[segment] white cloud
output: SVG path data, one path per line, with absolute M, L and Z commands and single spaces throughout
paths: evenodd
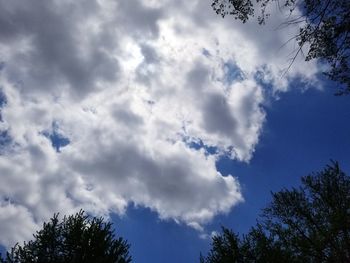
M 229 212 L 232 207 L 243 200 L 238 180 L 231 175 L 224 177 L 216 170 L 215 161 L 222 153 L 240 161 L 249 161 L 253 154 L 265 119 L 263 107 L 265 91 L 256 78 L 258 72 L 264 76 L 264 80 L 272 83 L 275 92 L 287 90 L 289 79 L 298 76 L 308 81 L 315 81 L 316 64 L 308 64 L 309 72 L 302 71 L 304 62 L 298 60 L 287 76 L 280 77 L 289 50 L 280 51 L 279 47 L 288 39 L 289 33 L 271 30 L 280 20 L 272 21 L 270 26 L 258 28 L 252 24 L 242 25 L 216 16 L 207 1 L 143 1 L 139 0 L 63 1 L 0 1 L 0 56 L 5 66 L 0 71 L 0 82 L 7 101 L 1 112 L 0 130 L 6 130 L 11 139 L 0 152 L 0 199 L 2 244 L 9 245 L 18 240 L 30 238 L 33 230 L 55 212 L 70 213 L 82 207 L 91 213 L 107 215 L 112 212 L 122 214 L 130 203 L 147 207 L 157 212 L 162 219 L 171 219 L 199 230 L 217 214 Z M 52 130 L 53 123 L 61 136 L 69 139 L 70 144 L 56 152 L 46 134 Z M 189 145 L 200 140 L 204 145 L 215 147 L 219 152 L 209 156 L 204 149 L 196 150 Z M 235 65 L 239 77 L 227 70 L 228 64 Z

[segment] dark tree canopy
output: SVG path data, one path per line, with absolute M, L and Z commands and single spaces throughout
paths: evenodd
M 303 51 L 302 47 L 309 46 L 305 59 L 307 61 L 314 59 L 319 59 L 325 62 L 329 65 L 329 70 L 324 73 L 331 79 L 338 82 L 342 88 L 338 91 L 337 95 L 350 94 L 350 67 L 349 63 L 350 57 L 350 0 L 303 0 L 299 1 L 295 0 L 212 0 L 212 6 L 216 13 L 222 16 L 231 15 L 236 19 L 240 20 L 244 23 L 255 14 L 254 4 L 260 8 L 258 19 L 259 24 L 264 24 L 270 14 L 266 12 L 269 4 L 276 3 L 279 8 L 287 8 L 291 14 L 299 7 L 303 15 L 296 17 L 291 16 L 282 24 L 286 26 L 293 24 L 300 24 L 299 33 L 291 38 L 296 40 L 299 47 L 296 51 L 290 65 L 294 62 L 295 58 Z
M 48 223 L 44 223 L 43 229 L 34 234 L 34 240 L 30 241 L 22 246 L 18 244 L 13 247 L 2 262 L 7 263 L 86 263 L 90 262 L 101 263 L 127 263 L 132 261 L 129 255 L 129 244 L 121 238 L 116 238 L 113 232 L 111 223 L 105 222 L 103 218 L 91 218 L 82 211 L 78 213 L 64 218 L 60 222 L 57 213 Z
M 261 226 L 252 229 L 248 234 L 241 237 L 233 231 L 223 227 L 221 234 L 213 237 L 212 240 L 212 247 L 207 256 L 205 257 L 201 255 L 200 260 L 201 263 L 238 263 L 255 262 L 259 263 L 274 262 L 292 262 L 293 257 L 289 252 L 282 249 L 280 243 L 275 241 L 272 236 L 267 236 L 265 232 L 263 231 Z
M 213 238 L 211 250 L 206 257 L 201 257 L 201 263 L 266 262 L 312 262 L 319 263 L 324 262 L 345 263 L 350 262 L 350 178 L 342 172 L 337 163 L 333 163 L 322 171 L 302 178 L 302 185 L 298 188 L 294 188 L 290 190 L 284 189 L 272 195 L 272 202 L 263 211 L 262 215 L 257 224 L 248 234 L 241 237 L 230 230 L 223 228 L 222 234 Z

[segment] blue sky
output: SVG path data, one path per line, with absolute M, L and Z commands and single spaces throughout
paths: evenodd
M 210 243 L 210 235 L 220 230 L 221 224 L 243 234 L 253 225 L 260 210 L 270 201 L 270 191 L 298 185 L 301 176 L 320 170 L 332 160 L 338 160 L 345 171 L 350 171 L 349 154 L 349 96 L 335 97 L 335 84 L 322 77 L 323 64 L 318 61 L 306 61 L 299 55 L 288 72 L 283 74 L 296 43 L 283 44 L 299 29 L 295 25 L 283 30 L 275 30 L 283 22 L 288 11 L 271 9 L 272 15 L 265 27 L 258 26 L 253 20 L 243 24 L 217 16 L 210 6 L 210 1 L 131 0 L 27 1 L 25 5 L 21 0 L 0 0 L 0 180 L 0 245 L 6 247 L 30 239 L 35 231 L 55 213 L 70 214 L 83 209 L 92 215 L 108 217 L 114 222 L 118 233 L 130 241 L 132 254 L 136 262 L 197 262 L 200 252 L 207 253 Z

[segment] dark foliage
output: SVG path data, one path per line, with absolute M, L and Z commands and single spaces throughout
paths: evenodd
M 260 14 L 258 17 L 259 24 L 264 24 L 270 14 L 266 12 L 267 6 L 272 3 L 276 3 L 280 8 L 284 7 L 289 9 L 291 15 L 297 7 L 301 10 L 302 15 L 297 17 L 290 16 L 290 18 L 281 25 L 286 26 L 293 24 L 299 24 L 300 28 L 299 33 L 291 38 L 296 40 L 299 46 L 291 60 L 290 67 L 295 59 L 302 51 L 304 46 L 308 46 L 308 51 L 305 57 L 306 62 L 313 59 L 319 59 L 325 62 L 329 65 L 329 70 L 325 73 L 330 79 L 340 83 L 340 88 L 336 95 L 350 94 L 350 67 L 349 63 L 350 57 L 350 0 L 304 0 L 300 1 L 292 0 L 212 0 L 212 6 L 215 12 L 222 16 L 231 15 L 236 19 L 240 19 L 244 24 L 255 12 L 253 5 L 255 2 L 260 8 Z
M 302 178 L 302 184 L 299 188 L 287 189 L 272 194 L 273 199 L 269 206 L 264 209 L 258 224 L 246 235 L 240 236 L 227 229 L 223 228 L 222 234 L 213 238 L 211 250 L 205 258 L 201 256 L 201 263 L 224 263 L 247 262 L 313 262 L 317 263 L 328 262 L 346 263 L 350 261 L 350 178 L 342 172 L 337 163 L 333 163 L 322 171 Z
M 289 252 L 282 249 L 280 243 L 274 241 L 272 237 L 267 236 L 260 226 L 256 228 L 252 228 L 248 234 L 241 237 L 223 226 L 221 234 L 212 238 L 212 248 L 206 257 L 200 256 L 200 263 L 237 263 L 254 262 L 258 263 L 275 262 L 292 262 L 293 257 L 289 253 Z
M 252 0 L 234 0 L 230 1 L 220 0 L 214 0 L 212 4 L 212 6 L 216 13 L 224 17 L 227 15 L 231 15 L 236 19 L 241 20 L 244 24 L 249 18 L 250 15 L 251 17 L 254 13 L 253 5 L 251 1 Z
M 66 217 L 60 222 L 56 213 L 49 223 L 44 223 L 43 229 L 34 234 L 34 240 L 30 241 L 22 246 L 18 244 L 13 247 L 2 262 L 7 263 L 85 263 L 89 262 L 102 263 L 127 263 L 132 261 L 129 255 L 129 244 L 121 238 L 115 238 L 112 228 L 112 224 L 108 222 L 104 222 L 104 218 L 91 218 L 84 213 L 84 211 L 81 211 L 74 215 Z

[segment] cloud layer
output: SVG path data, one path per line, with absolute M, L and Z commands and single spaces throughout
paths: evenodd
M 172 219 L 201 230 L 203 225 L 219 213 L 229 212 L 232 207 L 243 200 L 239 183 L 234 176 L 222 176 L 214 164 L 223 154 L 239 161 L 248 161 L 252 158 L 265 118 L 263 106 L 266 95 L 264 83 L 271 84 L 273 92 L 286 91 L 291 78 L 298 77 L 307 82 L 314 82 L 318 66 L 310 63 L 307 72 L 301 70 L 304 62 L 298 59 L 287 75 L 280 74 L 288 64 L 288 47 L 280 49 L 295 28 L 284 31 L 274 30 L 284 16 L 279 12 L 264 29 L 249 23 L 244 25 L 217 17 L 207 1 L 162 1 L 122 0 L 38 1 L 0 0 L 0 83 L 2 91 L 0 157 L 0 243 L 6 245 L 31 237 L 32 231 L 55 212 L 69 213 L 82 208 L 94 214 L 124 213 L 129 204 L 144 206 L 156 211 L 161 219 Z M 208 153 L 208 146 L 216 150 Z

